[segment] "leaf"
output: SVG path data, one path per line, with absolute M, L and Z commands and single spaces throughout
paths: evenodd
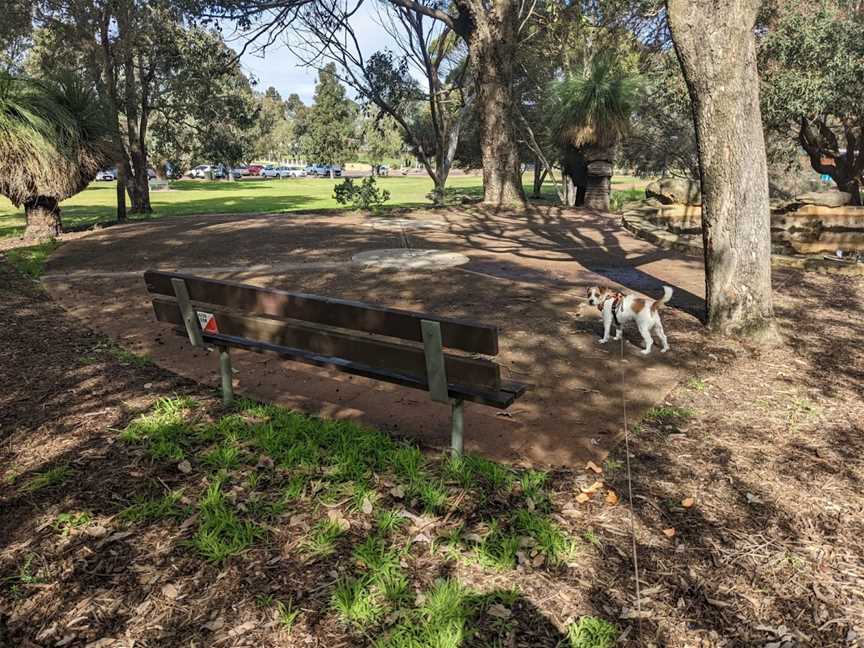
M 390 489 L 390 494 L 395 498 L 399 499 L 404 498 L 405 494 L 405 490 L 403 486 L 399 485 Z
M 598 480 L 594 482 L 591 486 L 586 487 L 584 486 L 580 487 L 581 491 L 586 494 L 593 494 L 597 492 L 602 489 L 604 485 L 603 481 Z
M 676 534 L 676 530 L 673 528 L 668 528 L 663 530 L 663 534 L 670 538 L 674 537 Z
M 108 529 L 103 526 L 99 525 L 96 525 L 88 527 L 83 530 L 86 534 L 94 538 L 102 538 L 108 534 Z
M 178 597 L 179 593 L 175 585 L 171 584 L 167 584 L 161 588 L 161 592 L 165 597 L 172 600 Z
M 681 502 L 681 506 L 684 508 L 689 508 L 693 507 L 695 503 L 695 499 L 691 497 L 686 497 L 688 498 L 684 498 Z
M 600 474 L 604 471 L 592 461 L 590 461 L 586 464 L 586 468 L 592 471 L 597 474 Z
M 619 502 L 619 497 L 614 491 L 610 490 L 607 493 L 605 500 L 608 505 L 613 506 L 617 505 Z
M 371 498 L 372 497 L 366 496 L 363 501 L 361 507 L 362 512 L 367 515 L 371 514 L 373 510 L 373 506 Z
M 585 493 L 581 493 L 575 497 L 575 500 L 579 503 L 583 503 L 587 502 L 591 499 L 589 495 Z
M 495 603 L 487 609 L 487 613 L 491 616 L 501 619 L 508 619 L 512 615 L 511 611 L 499 603 Z

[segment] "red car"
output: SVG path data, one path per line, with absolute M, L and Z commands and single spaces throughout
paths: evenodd
M 246 175 L 256 177 L 261 173 L 259 172 L 263 169 L 263 165 L 256 164 L 248 165 Z

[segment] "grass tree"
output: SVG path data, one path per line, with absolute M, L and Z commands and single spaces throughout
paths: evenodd
M 0 194 L 5 195 L 18 207 L 24 206 L 26 218 L 25 238 L 33 240 L 50 238 L 62 232 L 59 202 L 81 191 L 94 179 L 96 174 L 110 159 L 111 147 L 106 135 L 106 124 L 101 107 L 91 92 L 75 79 L 69 78 L 53 83 L 3 75 L 0 79 Z
M 551 88 L 552 124 L 561 148 L 567 188 L 564 194 L 569 205 L 577 204 L 604 210 L 609 209 L 609 186 L 615 147 L 629 129 L 631 116 L 637 104 L 639 93 L 639 78 L 626 71 L 612 57 L 600 55 L 593 58 L 584 75 L 572 76 L 553 82 Z

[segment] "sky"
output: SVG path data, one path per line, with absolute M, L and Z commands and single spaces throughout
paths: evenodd
M 295 92 L 307 105 L 312 103 L 318 73 L 315 69 L 303 66 L 284 44 L 276 43 L 268 48 L 264 54 L 247 51 L 240 59 L 246 73 L 251 75 L 258 81 L 257 90 L 263 91 L 272 86 L 285 98 Z M 391 38 L 378 22 L 376 2 L 365 2 L 352 23 L 364 54 L 369 54 L 388 48 L 396 50 Z M 229 44 L 236 49 L 240 48 L 240 44 L 229 40 Z M 349 90 L 349 96 L 355 95 Z

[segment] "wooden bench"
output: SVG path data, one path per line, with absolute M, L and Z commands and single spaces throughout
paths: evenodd
M 218 348 L 224 404 L 232 403 L 233 393 L 230 348 L 272 352 L 286 359 L 326 367 L 369 378 L 428 391 L 433 401 L 451 403 L 452 451 L 463 452 L 463 402 L 467 400 L 502 409 L 511 405 L 528 387 L 523 384 L 502 380 L 500 366 L 487 357 L 498 354 L 498 329 L 492 326 L 360 303 L 169 272 L 149 271 L 143 273 L 157 320 L 184 330 L 193 346 Z

